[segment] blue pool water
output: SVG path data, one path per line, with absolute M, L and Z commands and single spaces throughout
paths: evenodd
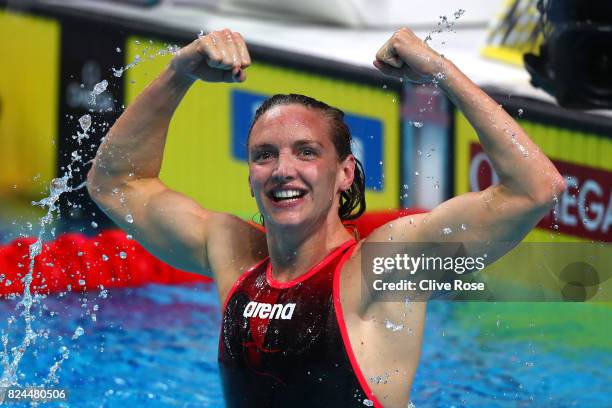
M 59 356 L 61 346 L 69 347 L 70 357 L 60 366 L 58 386 L 69 390 L 69 402 L 62 404 L 54 403 L 47 406 L 94 407 L 223 407 L 223 400 L 216 361 L 220 314 L 213 285 L 173 286 L 150 285 L 135 289 L 109 290 L 106 299 L 98 293 L 54 295 L 44 301 L 44 309 L 37 305 L 35 328 L 48 330 L 47 339 L 39 339 L 22 361 L 20 383 L 40 383 Z M 549 311 L 559 311 L 559 307 L 534 304 L 516 308 L 505 305 L 432 302 L 429 306 L 422 359 L 413 388 L 413 400 L 417 407 L 606 407 L 612 406 L 612 360 L 609 341 L 609 329 L 590 327 L 595 331 L 589 335 L 572 316 L 566 316 L 567 324 L 557 324 Z M 0 316 L 14 315 L 15 301 L 1 301 Z M 10 329 L 11 345 L 20 336 L 21 330 L 16 322 Z M 602 322 L 609 321 L 610 309 L 598 308 Z M 589 305 L 572 305 L 573 310 L 581 316 Z M 78 326 L 84 330 L 84 335 L 72 338 Z M 544 314 L 533 312 L 548 307 Z

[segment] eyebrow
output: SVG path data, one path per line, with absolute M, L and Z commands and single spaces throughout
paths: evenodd
M 323 146 L 320 142 L 308 139 L 302 139 L 294 142 L 293 147 L 300 147 L 310 145 L 316 145 L 321 148 L 323 148 Z M 268 143 L 261 143 L 263 144 L 252 145 L 250 149 L 250 150 L 254 151 L 273 148 L 272 149 L 276 148 L 276 146 L 272 144 Z

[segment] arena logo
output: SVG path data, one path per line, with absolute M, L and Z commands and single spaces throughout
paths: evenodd
M 606 242 L 612 242 L 612 172 L 558 160 L 553 160 L 554 164 L 564 177 L 569 188 L 559 197 L 558 202 L 550 213 L 538 224 L 539 228 L 553 229 L 568 234 Z M 470 150 L 469 181 L 471 191 L 482 191 L 491 185 L 499 182 L 499 177 L 495 173 L 489 160 L 478 143 L 471 143 Z
M 276 304 L 260 303 L 252 301 L 247 304 L 243 313 L 243 317 L 257 317 L 263 319 L 282 319 L 286 320 L 291 319 L 296 305 L 295 303 L 281 304 Z

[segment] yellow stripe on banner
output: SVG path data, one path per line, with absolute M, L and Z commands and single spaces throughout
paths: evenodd
M 17 193 L 32 198 L 40 196 L 41 184 L 47 184 L 55 176 L 56 158 L 56 135 L 58 108 L 60 26 L 57 22 L 43 18 L 27 16 L 0 10 L 0 37 L 4 39 L 2 50 L 3 62 L 0 67 L 0 194 L 8 187 L 16 185 L 9 194 Z
M 484 46 L 481 51 L 481 55 L 488 58 L 505 62 L 509 64 L 514 65 L 519 67 L 523 67 L 523 57 L 524 51 L 500 46 Z
M 348 113 L 368 116 L 382 121 L 384 144 L 384 191 L 366 191 L 368 209 L 383 209 L 396 208 L 399 202 L 399 98 L 394 92 L 373 86 L 335 79 L 291 69 L 256 62 L 247 70 L 248 80 L 242 84 L 215 84 L 196 82 L 186 96 L 172 120 L 161 173 L 162 179 L 174 189 L 192 197 L 202 205 L 212 210 L 225 211 L 244 216 L 256 214 L 256 205 L 249 193 L 247 163 L 232 158 L 231 145 L 231 121 L 230 102 L 231 90 L 235 88 L 265 95 L 280 93 L 302 93 L 336 106 Z M 168 64 L 168 56 L 149 59 L 143 58 L 139 65 L 127 71 L 126 102 L 130 102 Z M 142 45 L 135 44 L 136 39 L 150 48 L 147 55 L 154 55 L 160 43 L 150 44 L 146 38 L 129 38 L 125 48 L 127 61 L 132 61 L 136 55 L 143 52 Z

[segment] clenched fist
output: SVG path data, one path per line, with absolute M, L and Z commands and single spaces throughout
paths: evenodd
M 173 58 L 170 65 L 179 75 L 183 75 L 193 80 L 199 79 L 208 82 L 242 82 L 246 80 L 245 69 L 252 63 L 243 37 L 237 32 L 226 29 L 210 33 L 197 39 L 177 52 Z
M 410 30 L 406 28 L 402 28 L 394 33 L 390 39 L 380 48 L 376 55 L 376 59 L 373 64 L 383 73 L 387 75 L 407 79 L 413 82 L 419 83 L 430 82 L 435 76 L 445 75 L 444 58 L 428 46 L 424 41 L 419 38 Z

